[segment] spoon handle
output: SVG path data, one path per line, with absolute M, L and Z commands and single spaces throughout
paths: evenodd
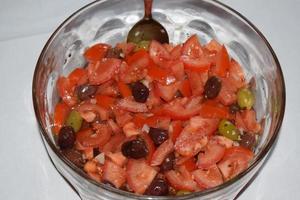
M 145 14 L 144 18 L 151 19 L 152 17 L 152 4 L 153 0 L 144 0 Z

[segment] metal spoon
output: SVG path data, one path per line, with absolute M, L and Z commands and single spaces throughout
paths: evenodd
M 130 42 L 138 44 L 141 42 L 155 40 L 163 44 L 164 43 L 169 43 L 169 39 L 168 34 L 165 28 L 158 22 L 152 18 L 152 6 L 153 0 L 144 0 L 144 7 L 145 12 L 144 17 L 133 26 L 129 32 L 127 38 L 127 42 Z

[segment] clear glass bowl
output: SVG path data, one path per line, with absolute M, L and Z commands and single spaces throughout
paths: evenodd
M 59 76 L 66 75 L 76 67 L 86 65 L 82 54 L 85 48 L 94 43 L 99 42 L 114 44 L 125 39 L 128 31 L 143 15 L 143 0 L 100 0 L 86 6 L 76 12 L 61 24 L 48 40 L 38 60 L 33 79 L 33 101 L 36 115 L 43 141 L 51 159 L 59 172 L 73 187 L 83 200 L 130 199 L 193 199 L 233 199 L 257 173 L 275 145 L 284 115 L 285 105 L 285 88 L 283 76 L 279 62 L 270 45 L 262 34 L 255 26 L 239 13 L 217 1 L 209 0 L 168 0 L 154 1 L 154 18 L 161 22 L 166 28 L 169 34 L 171 42 L 176 43 L 182 42 L 192 34 L 198 34 L 203 44 L 214 38 L 226 45 L 232 57 L 236 59 L 243 67 L 248 80 L 252 79 L 252 85 L 256 95 L 256 104 L 257 118 L 263 122 L 263 133 L 257 149 L 255 158 L 248 169 L 231 180 L 217 187 L 207 190 L 180 197 L 160 197 L 138 196 L 134 194 L 112 188 L 94 181 L 62 155 L 54 142 L 51 129 L 54 107 L 59 100 L 56 89 L 56 81 Z

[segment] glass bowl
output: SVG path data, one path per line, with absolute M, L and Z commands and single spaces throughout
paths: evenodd
M 140 196 L 113 188 L 94 181 L 67 159 L 59 150 L 55 144 L 51 129 L 54 107 L 59 99 L 56 89 L 56 81 L 60 75 L 66 75 L 78 66 L 85 66 L 86 62 L 82 55 L 84 49 L 97 42 L 103 42 L 113 44 L 125 40 L 128 31 L 143 15 L 143 0 L 100 0 L 87 5 L 76 12 L 67 19 L 59 26 L 48 40 L 39 57 L 33 77 L 33 100 L 35 112 L 44 144 L 53 163 L 59 172 L 84 200 L 129 199 L 192 199 L 233 199 L 257 173 L 275 145 L 284 115 L 285 105 L 285 88 L 283 76 L 279 62 L 270 45 L 260 31 L 250 22 L 238 12 L 217 1 L 209 0 L 163 0 L 154 2 L 154 18 L 163 24 L 167 30 L 172 43 L 182 42 L 192 34 L 197 34 L 203 44 L 214 38 L 226 46 L 231 56 L 243 66 L 247 80 L 251 80 L 252 88 L 255 92 L 256 98 L 255 110 L 257 111 L 257 117 L 262 123 L 263 133 L 257 148 L 255 157 L 249 168 L 231 180 L 215 188 L 178 197 L 162 197 Z

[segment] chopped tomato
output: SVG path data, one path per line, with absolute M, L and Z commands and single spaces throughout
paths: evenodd
M 208 78 L 208 73 L 203 73 L 187 72 L 189 82 L 191 87 L 192 95 L 197 96 L 202 95 L 204 91 L 204 86 Z
M 218 164 L 218 166 L 224 177 L 226 181 L 227 180 L 232 178 L 237 175 L 243 171 L 248 167 L 249 163 L 252 159 L 254 156 L 253 152 L 245 148 L 241 147 L 232 147 L 228 149 L 226 149 L 223 159 Z
M 125 110 L 132 112 L 137 112 L 135 113 L 142 112 L 147 112 L 148 110 L 147 106 L 145 105 L 147 104 L 139 103 L 130 98 L 125 98 L 120 100 L 119 100 L 117 104 L 118 107 Z
M 237 99 L 236 90 L 237 89 L 231 82 L 228 78 L 223 78 L 222 81 L 222 86 L 218 96 L 217 95 L 217 100 L 218 100 L 224 105 L 228 106 L 236 102 Z
M 223 183 L 223 180 L 222 175 L 217 166 L 215 164 L 210 167 L 211 168 L 205 169 L 199 169 L 193 172 L 193 174 L 194 178 L 200 187 L 206 189 L 215 187 Z
M 194 157 L 192 157 L 186 160 L 186 161 L 181 164 L 184 165 L 187 170 L 191 172 L 192 171 L 196 170 L 197 168 L 196 162 Z
M 64 102 L 60 102 L 56 104 L 54 112 L 53 121 L 53 130 L 55 134 L 58 134 L 60 130 L 64 124 L 70 110 L 70 109 Z
M 116 46 L 116 48 L 121 49 L 125 56 L 127 56 L 134 50 L 136 45 L 132 43 L 128 43 L 124 42 L 122 43 L 118 43 Z
M 163 100 L 167 101 L 171 101 L 175 96 L 176 92 L 178 91 L 180 87 L 180 83 L 178 82 L 172 83 L 174 84 L 167 85 L 163 85 L 157 82 L 156 84 L 155 82 L 155 90 L 158 96 L 160 96 Z
M 69 75 L 68 78 L 70 82 L 70 84 L 76 86 L 76 85 L 80 85 L 84 84 L 88 82 L 88 78 L 87 71 L 86 69 L 78 68 L 74 69 Z
M 89 62 L 95 62 L 99 61 L 106 56 L 107 50 L 112 47 L 111 46 L 106 44 L 99 43 L 92 46 L 87 49 L 84 54 L 85 59 Z
M 129 138 L 133 136 L 141 134 L 141 130 L 132 122 L 129 122 L 123 126 L 123 131 L 127 138 Z
M 177 190 L 183 190 L 192 191 L 196 191 L 198 188 L 196 182 L 192 179 L 192 175 L 189 172 L 184 166 L 180 166 L 178 171 L 172 170 L 166 172 L 165 175 L 167 179 L 171 186 Z
M 190 81 L 186 79 L 184 80 L 183 80 L 180 88 L 180 92 L 184 95 L 182 96 L 189 97 L 192 95 L 191 85 L 190 87 Z
M 132 120 L 132 118 L 131 114 L 127 111 L 120 109 L 114 109 L 113 111 L 116 118 L 116 121 L 119 126 L 122 127 L 127 123 Z
M 147 51 L 143 50 L 140 50 L 132 55 L 131 55 L 126 58 L 126 62 L 122 62 L 121 66 L 120 67 L 120 80 L 126 83 L 129 83 L 138 81 L 144 78 L 147 74 L 147 69 L 146 69 L 149 65 L 151 60 Z
M 230 61 L 228 53 L 224 45 L 223 45 L 221 50 L 217 53 L 216 58 L 216 66 L 212 69 L 214 74 L 218 75 L 220 77 L 225 77 L 230 67 Z
M 152 139 L 151 139 L 147 133 L 142 133 L 140 136 L 145 142 L 148 150 L 148 154 L 146 158 L 147 163 L 149 163 L 149 165 L 151 161 L 155 150 L 155 146 Z
M 110 118 L 107 122 L 109 126 L 113 132 L 114 134 L 118 134 L 122 132 L 122 130 L 121 129 L 115 121 L 111 119 Z
M 90 102 L 84 102 L 80 104 L 79 104 L 76 109 L 84 119 L 85 117 L 88 112 L 97 113 L 99 116 L 101 120 L 107 120 L 109 118 L 109 114 L 108 110 L 96 104 L 94 104 Z
M 171 65 L 169 66 L 171 70 L 173 75 L 175 76 L 176 80 L 181 81 L 185 79 L 185 77 L 184 64 L 180 61 L 176 61 L 169 64 Z
M 110 81 L 108 81 L 98 86 L 97 94 L 113 97 L 117 97 L 119 94 L 118 87 L 117 89 L 117 84 L 112 80 Z
M 223 136 L 217 135 L 214 136 L 210 139 L 210 143 L 217 144 L 224 146 L 225 148 L 229 148 L 233 146 L 233 141 L 230 139 Z
M 152 85 L 150 91 L 146 104 L 149 109 L 151 109 L 156 106 L 159 106 L 162 102 L 162 101 L 158 94 L 155 94 L 157 93 L 153 91 L 155 90 L 153 86 Z
M 176 142 L 177 139 L 183 129 L 182 124 L 182 122 L 180 121 L 173 121 L 171 124 L 172 128 L 171 137 L 173 142 Z
M 165 49 L 169 52 L 171 52 L 173 48 L 174 48 L 172 44 L 169 44 L 165 43 L 163 44 L 162 44 Z
M 166 83 L 167 77 L 170 76 L 170 72 L 167 70 L 160 67 L 153 63 L 154 64 L 149 65 L 147 69 L 148 69 L 148 75 L 154 80 L 158 81 L 162 83 Z
M 198 72 L 203 73 L 208 72 L 211 66 L 211 62 L 208 60 L 204 58 L 194 58 L 194 59 L 187 57 L 181 57 L 182 62 L 183 61 L 185 69 L 186 69 L 190 70 L 194 72 Z
M 244 87 L 246 84 L 245 77 L 242 69 L 239 63 L 237 62 L 233 59 L 231 59 L 229 71 L 229 75 L 228 78 L 233 85 L 238 89 Z
M 115 74 L 118 73 L 120 65 L 121 65 L 121 60 L 113 58 L 106 58 L 93 64 L 94 63 L 90 63 L 88 67 L 88 74 L 89 80 L 91 84 L 98 85 L 103 83 L 112 79 Z
M 182 55 L 188 56 L 189 57 L 193 59 L 194 58 L 198 58 L 202 56 L 203 52 L 201 45 L 198 39 L 197 35 L 193 35 L 185 42 L 182 48 Z
M 216 52 L 216 53 L 220 51 L 222 49 L 222 45 L 219 43 L 214 39 L 212 40 L 207 44 L 206 43 L 205 48 L 209 50 L 210 51 Z
M 181 103 L 189 99 L 175 99 L 169 103 L 164 105 L 161 107 L 153 110 L 153 113 L 159 116 L 167 116 L 175 120 L 186 120 L 196 115 L 200 112 L 200 107 L 201 109 L 200 103 L 198 106 L 197 104 L 191 107 L 187 107 L 187 104 Z
M 130 158 L 127 164 L 127 170 L 126 172 L 127 182 L 130 188 L 137 194 L 143 194 L 156 176 L 157 172 L 155 169 L 148 165 L 144 159 L 135 160 Z
M 154 40 L 150 43 L 149 50 L 149 54 L 151 58 L 154 62 L 156 64 L 160 66 L 163 65 L 163 60 L 170 60 L 171 58 L 170 53 L 158 42 Z
M 94 127 L 96 130 L 95 134 L 93 134 L 83 138 L 82 141 L 78 141 L 85 147 L 90 147 L 95 148 L 100 146 L 104 146 L 109 140 L 111 137 L 111 132 L 107 125 L 102 124 L 98 124 Z
M 180 44 L 178 45 L 176 45 L 172 50 L 170 53 L 172 61 L 173 60 L 178 60 L 180 58 L 182 49 L 182 45 Z
M 71 84 L 70 80 L 64 77 L 59 77 L 59 79 L 57 81 L 57 88 L 59 95 L 66 104 L 71 107 L 75 105 L 77 103 L 77 99 L 75 95 L 74 94 L 74 90 L 75 88 L 73 84 Z
M 119 81 L 118 83 L 118 87 L 121 94 L 124 98 L 132 96 L 132 94 L 131 90 L 129 86 L 123 82 Z
M 256 114 L 254 110 L 244 110 L 240 112 L 242 113 L 237 113 L 236 116 L 236 121 L 237 127 L 246 131 L 251 132 L 257 133 L 261 130 L 261 126 L 256 120 Z
M 111 109 L 114 104 L 116 100 L 115 98 L 109 96 L 103 95 L 96 95 L 96 100 L 98 105 L 102 107 L 107 109 Z
M 118 151 L 120 152 L 113 153 L 111 152 L 107 152 L 106 155 L 109 159 L 119 166 L 122 167 L 123 167 L 127 160 L 127 158 L 121 153 L 123 152 Z
M 103 169 L 103 180 L 109 181 L 111 183 L 117 188 L 120 188 L 126 181 L 126 173 L 124 169 L 118 165 L 113 162 L 106 160 Z
M 121 134 L 116 134 L 111 137 L 110 139 L 100 150 L 105 153 L 110 152 L 114 153 L 121 150 L 121 146 L 123 142 L 125 139 L 125 138 L 124 134 L 119 133 Z
M 223 145 L 215 144 L 208 144 L 202 149 L 198 155 L 198 159 L 197 164 L 198 168 L 205 169 L 207 169 L 214 165 L 221 160 L 225 152 L 225 147 L 221 146 Z
M 208 141 L 207 137 L 216 131 L 218 126 L 218 120 L 214 119 L 206 119 L 198 116 L 191 119 L 189 124 L 185 127 L 177 139 L 175 145 L 175 149 L 179 154 L 183 156 L 190 157 L 196 155 L 203 147 L 207 145 Z
M 205 117 L 206 118 L 224 118 L 226 119 L 230 117 L 229 112 L 229 111 L 228 107 L 225 107 L 212 100 L 207 100 L 206 102 L 202 104 L 199 112 L 201 116 Z
M 161 164 L 164 160 L 174 149 L 174 145 L 171 139 L 168 139 L 157 148 L 152 157 L 151 164 L 149 165 L 153 166 L 157 166 Z

